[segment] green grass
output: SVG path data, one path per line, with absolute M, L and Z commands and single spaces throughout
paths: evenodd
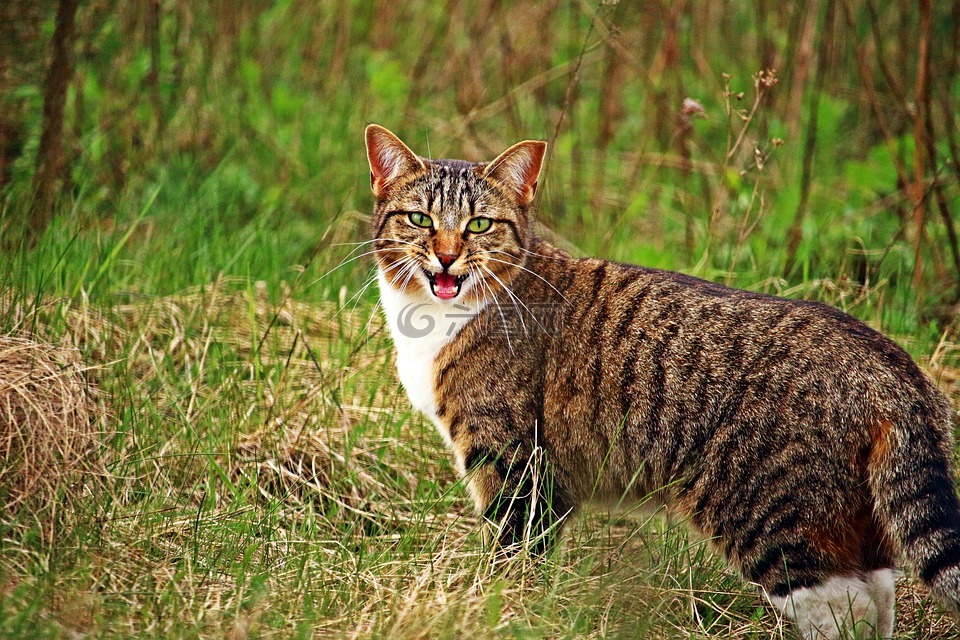
M 7 525 L 3 555 L 8 583 L 0 607 L 0 631 L 12 637 L 49 637 L 76 631 L 96 635 L 188 637 L 214 635 L 242 628 L 255 635 L 361 634 L 376 637 L 463 637 L 466 633 L 546 638 L 649 628 L 659 610 L 685 618 L 683 600 L 701 599 L 708 624 L 729 625 L 759 615 L 759 600 L 676 527 L 647 526 L 648 518 L 592 519 L 574 528 L 568 547 L 541 567 L 520 560 L 504 565 L 488 552 L 437 434 L 410 410 L 393 379 L 389 349 L 378 320 L 362 331 L 369 308 L 337 315 L 335 305 L 269 304 L 264 290 L 239 280 L 222 281 L 194 293 L 101 307 L 60 304 L 38 312 L 40 331 L 53 330 L 47 315 L 59 317 L 67 334 L 88 349 L 94 333 L 107 365 L 92 374 L 107 394 L 113 421 L 105 453 L 111 473 L 110 489 L 77 501 L 70 527 L 49 547 L 36 544 L 28 513 Z M 687 583 L 690 566 L 697 566 L 697 582 Z M 733 606 L 719 624 L 717 608 Z M 704 595 L 703 577 L 714 583 Z
M 505 563 L 490 552 L 439 434 L 409 404 L 394 374 L 392 347 L 376 311 L 371 262 L 365 258 L 337 267 L 367 235 L 370 202 L 362 138 L 363 124 L 377 120 L 433 156 L 487 159 L 522 137 L 552 139 L 561 111 L 566 116 L 543 180 L 538 218 L 546 232 L 577 253 L 672 269 L 745 288 L 831 303 L 892 335 L 959 401 L 960 349 L 951 299 L 956 277 L 931 266 L 946 255 L 945 232 L 931 211 L 921 287 L 912 282 L 915 252 L 895 208 L 906 207 L 887 147 L 861 120 L 862 105 L 842 90 L 823 94 L 810 204 L 795 269 L 785 273 L 785 233 L 796 212 L 806 119 L 792 140 L 784 99 L 759 109 L 739 153 L 724 159 L 743 122 L 726 116 L 721 71 L 752 102 L 755 34 L 752 10 L 730 8 L 722 29 L 698 36 L 685 21 L 679 37 L 686 51 L 703 38 L 714 76 L 692 65 L 652 78 L 630 65 L 620 97 L 626 108 L 606 146 L 599 145 L 605 49 L 594 30 L 584 49 L 593 11 L 566 3 L 556 12 L 541 63 L 522 62 L 536 52 L 538 27 L 525 13 L 510 21 L 522 74 L 514 79 L 494 56 L 479 62 L 478 79 L 468 74 L 474 50 L 499 50 L 499 21 L 467 39 L 464 23 L 480 19 L 472 8 L 446 16 L 439 3 L 411 3 L 398 25 L 416 23 L 443 40 L 419 81 L 411 73 L 428 44 L 419 30 L 391 29 L 392 44 L 377 44 L 375 3 L 321 2 L 312 9 L 281 1 L 247 10 L 234 34 L 214 7 L 192 7 L 192 31 L 182 41 L 184 8 L 164 14 L 161 57 L 165 136 L 159 136 L 150 101 L 140 99 L 150 58 L 137 33 L 135 10 L 118 5 L 96 20 L 96 7 L 84 8 L 81 36 L 89 46 L 67 104 L 76 150 L 57 218 L 33 246 L 7 239 L 21 237 L 40 128 L 41 90 L 24 87 L 28 136 L 0 201 L 0 334 L 15 333 L 79 349 L 108 416 L 98 456 L 110 474 L 65 502 L 56 521 L 43 509 L 0 514 L 0 637 L 70 637 L 657 638 L 768 638 L 784 631 L 755 589 L 738 578 L 681 523 L 632 508 L 621 513 L 589 512 L 574 522 L 561 548 L 542 565 L 521 557 Z M 950 637 L 952 627 L 912 581 L 900 583 L 900 634 L 911 639 Z M 675 127 L 661 125 L 652 107 L 685 95 L 699 99 L 710 117 L 694 120 L 690 140 L 695 168 L 688 176 L 676 168 Z M 643 25 L 609 4 L 603 20 L 620 25 L 641 56 Z M 832 80 L 844 88 L 857 76 L 848 56 Z M 578 89 L 566 103 L 572 67 L 584 52 Z M 943 189 L 951 211 L 960 203 L 955 182 Z M 913 139 L 903 131 L 894 142 L 909 158 Z M 771 155 L 761 170 L 753 164 L 754 144 Z M 351 27 L 340 49 L 341 22 Z

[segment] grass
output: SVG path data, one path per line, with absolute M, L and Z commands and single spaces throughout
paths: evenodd
M 160 91 L 166 135 L 160 136 L 153 104 L 139 99 L 150 63 L 134 5 L 92 3 L 80 12 L 82 55 L 67 110 L 75 153 L 57 218 L 33 246 L 19 242 L 39 135 L 41 90 L 21 91 L 29 134 L 0 199 L 0 331 L 77 350 L 107 412 L 97 459 L 109 469 L 108 484 L 64 493 L 60 514 L 26 509 L 0 512 L 0 637 L 71 637 L 654 638 L 766 638 L 790 635 L 752 586 L 744 583 L 679 522 L 639 509 L 588 512 L 573 524 L 561 548 L 542 565 L 492 556 L 439 434 L 409 406 L 394 373 L 392 348 L 378 315 L 368 259 L 342 263 L 367 235 L 367 174 L 361 135 L 366 121 L 380 121 L 432 156 L 489 158 L 519 138 L 554 140 L 538 213 L 544 232 L 577 253 L 672 269 L 759 291 L 828 302 L 893 335 L 960 405 L 960 343 L 949 295 L 956 282 L 933 267 L 946 252 L 945 230 L 930 216 L 922 287 L 912 281 L 916 252 L 902 221 L 911 204 L 898 186 L 893 160 L 864 117 L 862 100 L 841 90 L 822 94 L 809 209 L 794 269 L 785 269 L 785 233 L 798 207 L 803 144 L 785 107 L 786 95 L 744 120 L 735 111 L 753 103 L 753 11 L 725 5 L 724 28 L 698 33 L 685 20 L 679 42 L 706 54 L 714 75 L 697 66 L 664 69 L 642 23 L 622 12 L 627 3 L 559 7 L 544 40 L 531 4 L 497 8 L 497 20 L 486 21 L 475 7 L 443 12 L 436 3 L 407 3 L 395 24 L 420 23 L 440 44 L 414 30 L 378 28 L 373 3 L 323 1 L 308 9 L 289 2 L 251 4 L 234 25 L 213 6 L 163 3 Z M 907 639 L 960 637 L 954 626 L 907 577 L 899 583 L 899 634 Z M 655 111 L 688 95 L 700 101 L 709 117 L 690 121 L 691 171 L 680 169 L 675 110 Z M 616 96 L 603 81 L 611 37 L 632 55 Z M 826 86 L 847 87 L 857 75 L 847 58 Z M 475 59 L 477 49 L 515 52 L 515 60 Z M 957 184 L 944 177 L 944 198 L 953 210 L 958 204 Z M 904 129 L 891 145 L 909 158 L 913 141 Z M 617 124 L 601 145 L 603 118 Z M 421 59 L 427 69 L 416 83 L 409 78 Z M 939 88 L 949 97 L 960 94 L 960 82 Z M 501 26 L 515 48 L 503 48 Z
M 574 530 L 569 549 L 540 568 L 520 560 L 503 566 L 486 550 L 438 435 L 408 408 L 392 378 L 390 350 L 377 319 L 364 331 L 369 308 L 339 315 L 335 305 L 269 304 L 264 287 L 224 279 L 192 293 L 111 306 L 109 319 L 88 305 L 56 305 L 36 311 L 38 327 L 62 320 L 65 334 L 85 345 L 94 342 L 112 364 L 97 372 L 101 387 L 110 392 L 117 425 L 108 445 L 114 487 L 79 502 L 74 526 L 47 549 L 30 549 L 28 532 L 19 532 L 22 545 L 6 540 L 3 556 L 9 581 L 0 607 L 3 632 L 12 637 L 42 637 L 76 632 L 126 636 L 350 634 L 378 637 L 461 637 L 468 633 L 538 637 L 622 630 L 625 620 L 649 626 L 651 610 L 672 608 L 667 593 L 698 593 L 683 582 L 685 559 L 698 563 L 745 599 L 739 618 L 748 619 L 759 602 L 681 532 L 625 517 L 602 527 L 595 521 Z M 619 559 L 624 550 L 646 560 L 643 571 Z M 728 597 L 714 592 L 705 597 L 707 610 L 715 608 Z

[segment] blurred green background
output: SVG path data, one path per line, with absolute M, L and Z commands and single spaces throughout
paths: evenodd
M 826 279 L 855 299 L 879 285 L 895 312 L 917 322 L 951 322 L 958 293 L 958 258 L 953 219 L 957 205 L 958 4 L 854 0 L 786 3 L 672 2 L 297 2 L 89 1 L 74 7 L 69 69 L 52 54 L 57 2 L 7 0 L 0 23 L 0 176 L 3 237 L 9 249 L 31 219 L 49 235 L 108 245 L 132 224 L 139 226 L 116 258 L 133 260 L 129 272 L 105 274 L 99 290 L 131 288 L 165 292 L 209 280 L 221 271 L 268 279 L 305 259 L 331 225 L 342 229 L 370 210 L 361 129 L 371 120 L 391 128 L 423 155 L 487 160 L 517 139 L 542 138 L 554 143 L 542 185 L 540 220 L 583 253 L 690 271 L 736 284 L 780 291 Z M 61 161 L 42 186 L 37 179 L 46 89 L 55 75 L 64 75 Z M 64 254 L 63 286 L 85 289 L 90 274 Z M 768 69 L 777 75 L 757 101 L 754 76 Z M 31 251 L 57 244 L 44 232 Z M 156 269 L 174 256 L 177 270 Z

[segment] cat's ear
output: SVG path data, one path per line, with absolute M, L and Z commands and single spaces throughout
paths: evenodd
M 515 144 L 501 154 L 484 168 L 483 176 L 499 182 L 507 186 L 515 193 L 520 205 L 525 206 L 531 203 L 534 197 L 541 168 L 547 146 L 546 142 L 529 140 Z
M 396 136 L 384 127 L 375 124 L 371 124 L 366 127 L 365 136 L 366 150 L 371 173 L 371 188 L 376 198 L 382 198 L 397 180 L 405 176 L 425 169 L 422 160 L 415 154 Z

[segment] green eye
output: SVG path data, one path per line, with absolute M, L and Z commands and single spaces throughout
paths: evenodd
M 408 216 L 412 224 L 418 227 L 425 228 L 429 228 L 432 226 L 432 222 L 431 218 L 427 215 L 423 213 L 419 212 L 410 212 Z
M 470 220 L 466 228 L 471 232 L 476 233 L 484 233 L 490 229 L 493 221 L 491 219 L 483 217 L 477 217 Z

